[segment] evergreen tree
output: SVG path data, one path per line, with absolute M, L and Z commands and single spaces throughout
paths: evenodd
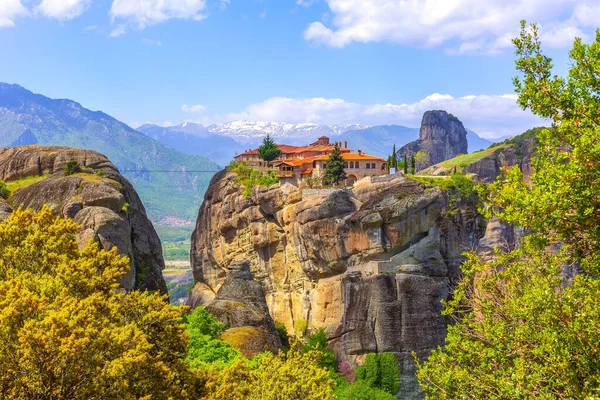
M 406 155 L 404 155 L 403 160 L 403 169 L 405 176 L 408 172 L 408 161 Z
M 415 174 L 416 166 L 415 154 L 411 154 L 410 165 L 410 174 Z
M 258 150 L 259 157 L 263 160 L 268 164 L 275 159 L 281 154 L 281 150 L 277 146 L 270 136 L 271 135 L 267 134 Z
M 378 354 L 372 353 L 367 355 L 364 364 L 357 368 L 356 373 L 357 381 L 364 381 L 368 386 L 382 390 L 392 395 L 396 394 L 400 387 L 400 375 L 397 363 L 395 357 L 392 353 L 384 353 Z
M 346 163 L 341 154 L 340 148 L 336 145 L 330 155 L 327 161 L 324 178 L 324 183 L 327 185 L 336 184 L 346 179 L 347 177 L 346 172 L 345 174 Z
M 392 167 L 396 168 L 398 160 L 397 161 L 396 147 L 394 143 L 393 150 L 391 157 L 391 167 Z
M 388 174 L 390 172 L 390 168 L 393 167 L 392 163 L 391 156 L 388 156 L 387 161 L 387 163 L 386 166 Z

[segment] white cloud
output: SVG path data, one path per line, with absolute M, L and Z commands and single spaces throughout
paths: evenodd
M 163 44 L 159 41 L 153 40 L 151 39 L 145 38 L 141 40 L 142 43 L 154 46 L 157 46 L 159 47 Z
M 126 33 L 127 31 L 126 26 L 123 24 L 119 24 L 113 29 L 109 35 L 110 38 L 118 37 Z
M 194 121 L 206 124 L 226 122 L 238 120 L 253 120 L 292 123 L 347 124 L 353 123 L 371 125 L 397 124 L 412 127 L 419 127 L 424 111 L 438 109 L 446 110 L 459 118 L 466 127 L 473 130 L 483 137 L 494 138 L 518 134 L 532 127 L 541 125 L 545 122 L 534 116 L 530 112 L 522 111 L 516 103 L 516 94 L 500 95 L 475 95 L 456 97 L 446 94 L 435 93 L 415 102 L 400 104 L 377 104 L 365 105 L 346 101 L 342 99 L 311 98 L 303 99 L 296 99 L 284 97 L 274 97 L 259 103 L 249 105 L 242 112 L 216 116 L 206 115 Z M 182 106 L 183 111 L 191 111 L 192 107 Z
M 186 112 L 195 113 L 204 113 L 207 109 L 208 108 L 203 105 L 199 105 L 201 104 L 189 106 L 185 104 L 181 106 L 182 111 Z
M 42 0 L 40 4 L 36 8 L 36 10 L 46 17 L 64 21 L 73 19 L 81 15 L 87 8 L 92 0 Z
M 14 20 L 19 17 L 26 16 L 29 14 L 28 10 L 24 7 L 20 0 L 0 0 L 0 28 L 5 27 L 10 27 L 14 26 Z
M 207 17 L 202 13 L 206 8 L 206 0 L 113 0 L 112 6 L 110 10 L 110 14 L 113 19 L 119 19 L 135 24 L 140 28 L 144 28 L 150 25 L 158 24 L 166 21 L 170 19 L 189 19 L 198 21 Z
M 596 0 L 325 0 L 333 17 L 331 24 L 315 21 L 304 32 L 305 39 L 313 43 L 339 48 L 344 47 L 354 42 L 390 42 L 408 46 L 425 47 L 444 46 L 449 54 L 478 53 L 494 53 L 511 46 L 510 39 L 518 34 L 519 20 L 524 19 L 542 24 L 541 36 L 549 46 L 562 47 L 572 43 L 575 36 L 586 36 L 583 27 L 597 24 L 600 8 Z M 305 3 L 305 0 L 298 0 L 298 4 Z

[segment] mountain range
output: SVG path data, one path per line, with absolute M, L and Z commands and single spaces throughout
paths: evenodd
M 391 153 L 394 145 L 398 148 L 419 138 L 419 128 L 413 128 L 397 125 L 366 126 L 362 125 L 341 125 L 293 124 L 259 121 L 234 121 L 229 123 L 206 126 L 190 122 L 168 127 L 146 124 L 137 128 L 138 131 L 164 144 L 184 153 L 206 156 L 220 165 L 226 165 L 238 154 L 250 148 L 258 147 L 268 133 L 276 142 L 294 145 L 307 145 L 321 136 L 327 136 L 336 141 L 347 141 L 350 148 L 385 158 Z M 478 136 L 474 131 L 468 131 L 469 152 L 487 148 L 492 142 Z
M 19 145 L 61 145 L 95 150 L 107 156 L 134 185 L 142 200 L 152 221 L 159 224 L 165 220 L 176 224 L 180 221 L 192 221 L 201 202 L 205 191 L 212 176 L 219 168 L 217 164 L 206 157 L 181 153 L 135 130 L 127 125 L 100 111 L 90 111 L 74 101 L 65 99 L 52 99 L 32 92 L 18 85 L 0 83 L 0 147 L 7 147 Z

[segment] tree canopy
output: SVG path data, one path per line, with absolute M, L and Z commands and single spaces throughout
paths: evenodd
M 147 398 L 158 399 L 177 398 L 186 399 L 197 395 L 198 382 L 183 363 L 187 342 L 185 328 L 181 323 L 184 309 L 169 305 L 165 297 L 157 293 L 137 292 L 125 293 L 119 290 L 119 280 L 129 269 L 129 260 L 119 255 L 115 249 L 110 251 L 100 250 L 97 244 L 91 243 L 79 250 L 76 240 L 77 226 L 72 220 L 53 217 L 49 208 L 45 207 L 39 212 L 18 209 L 0 224 L 0 398 L 21 399 L 132 399 Z
M 552 60 L 543 54 L 536 25 L 527 26 L 523 21 L 520 37 L 514 40 L 517 56 L 516 67 L 523 74 L 514 80 L 520 106 L 552 121 L 552 128 L 538 130 L 538 159 L 534 160 L 534 173 L 529 184 L 518 167 L 513 167 L 489 187 L 488 216 L 495 216 L 530 231 L 519 249 L 486 263 L 471 253 L 468 262 L 461 267 L 465 276 L 448 303 L 444 314 L 455 317 L 456 323 L 449 327 L 445 348 L 434 351 L 429 359 L 418 367 L 418 376 L 428 398 L 493 398 L 502 399 L 555 398 L 578 399 L 600 397 L 600 229 L 598 222 L 600 211 L 600 107 L 600 30 L 592 44 L 585 44 L 577 38 L 570 53 L 572 65 L 566 78 L 552 75 Z
M 274 160 L 281 155 L 281 151 L 270 136 L 271 135 L 267 134 L 258 150 L 259 157 L 268 163 Z
M 414 156 L 416 167 L 418 169 L 422 169 L 426 167 L 427 167 L 430 162 L 430 154 L 427 152 L 420 150 Z
M 346 162 L 343 158 L 339 147 L 336 145 L 330 154 L 326 164 L 325 172 L 323 180 L 325 184 L 336 184 L 348 178 L 345 171 L 346 166 Z

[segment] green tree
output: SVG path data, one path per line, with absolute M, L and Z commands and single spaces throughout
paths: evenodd
M 392 160 L 391 156 L 388 156 L 387 160 L 386 167 L 388 173 L 390 172 L 390 168 L 394 166 L 392 164 Z
M 521 249 L 499 256 L 495 262 L 485 263 L 474 255 L 461 267 L 465 275 L 443 313 L 455 316 L 457 323 L 449 326 L 445 348 L 434 351 L 426 362 L 418 366 L 418 377 L 428 398 L 481 398 L 514 399 L 539 398 L 591 399 L 600 397 L 600 227 L 598 223 L 600 188 L 597 183 L 600 176 L 600 99 L 597 95 L 600 81 L 600 30 L 592 44 L 585 44 L 577 38 L 570 53 L 571 67 L 566 78 L 552 75 L 552 60 L 543 54 L 536 24 L 529 28 L 522 22 L 521 36 L 514 41 L 518 58 L 515 64 L 522 75 L 514 80 L 520 106 L 553 122 L 551 128 L 538 131 L 539 145 L 530 184 L 524 181 L 522 172 L 515 166 L 489 187 L 489 213 L 532 232 L 523 242 Z M 570 276 L 565 272 L 578 266 L 587 273 Z M 547 251 L 550 245 L 555 251 Z
M 331 371 L 335 371 L 337 364 L 336 357 L 332 350 L 329 349 L 327 345 L 327 334 L 324 328 L 320 328 L 314 332 L 306 336 L 305 342 L 303 346 L 303 351 L 308 352 L 313 350 L 317 350 L 322 354 L 319 365 Z
M 170 305 L 159 293 L 137 292 L 124 293 L 118 289 L 120 279 L 129 269 L 129 260 L 119 255 L 115 247 L 110 251 L 100 250 L 97 244 L 91 242 L 80 251 L 75 237 L 79 227 L 72 220 L 53 217 L 49 207 L 44 207 L 40 212 L 18 209 L 0 224 L 0 398 L 13 399 L 138 399 L 143 398 L 164 399 L 171 398 L 186 399 L 198 396 L 199 383 L 183 362 L 187 343 L 185 328 L 181 322 L 184 309 Z
M 76 173 L 80 170 L 78 162 L 75 160 L 71 160 L 66 163 L 64 170 L 64 175 L 67 176 L 72 175 Z
M 394 144 L 393 146 L 393 150 L 391 156 L 391 167 L 392 167 L 396 168 L 398 160 L 397 161 L 396 145 Z
M 419 150 L 414 157 L 415 159 L 415 163 L 418 170 L 420 170 L 426 167 L 430 162 L 430 154 L 427 152 L 420 150 Z
M 267 134 L 258 150 L 259 157 L 263 160 L 268 164 L 275 159 L 281 155 L 281 151 L 270 136 L 271 135 Z
M 396 395 L 400 387 L 400 375 L 397 363 L 395 357 L 392 353 L 382 353 L 378 354 L 372 353 L 367 355 L 364 364 L 357 368 L 356 373 L 357 381 L 363 381 L 369 386 L 386 392 L 392 395 Z
M 217 320 L 202 307 L 197 307 L 191 314 L 186 317 L 187 331 L 190 336 L 190 341 L 188 347 L 188 353 L 185 361 L 193 368 L 206 368 L 210 367 L 221 368 L 232 363 L 236 359 L 242 357 L 241 353 L 218 338 L 224 331 L 223 324 Z
M 403 160 L 403 171 L 405 175 L 408 173 L 408 162 L 407 157 L 408 156 L 404 155 Z
M 346 162 L 343 158 L 339 147 L 336 145 L 330 154 L 326 165 L 325 172 L 323 180 L 326 185 L 336 184 L 346 179 L 347 177 L 345 170 L 346 166 Z
M 411 174 L 415 174 L 416 169 L 416 165 L 415 154 L 411 154 L 410 163 L 410 169 L 409 173 Z

